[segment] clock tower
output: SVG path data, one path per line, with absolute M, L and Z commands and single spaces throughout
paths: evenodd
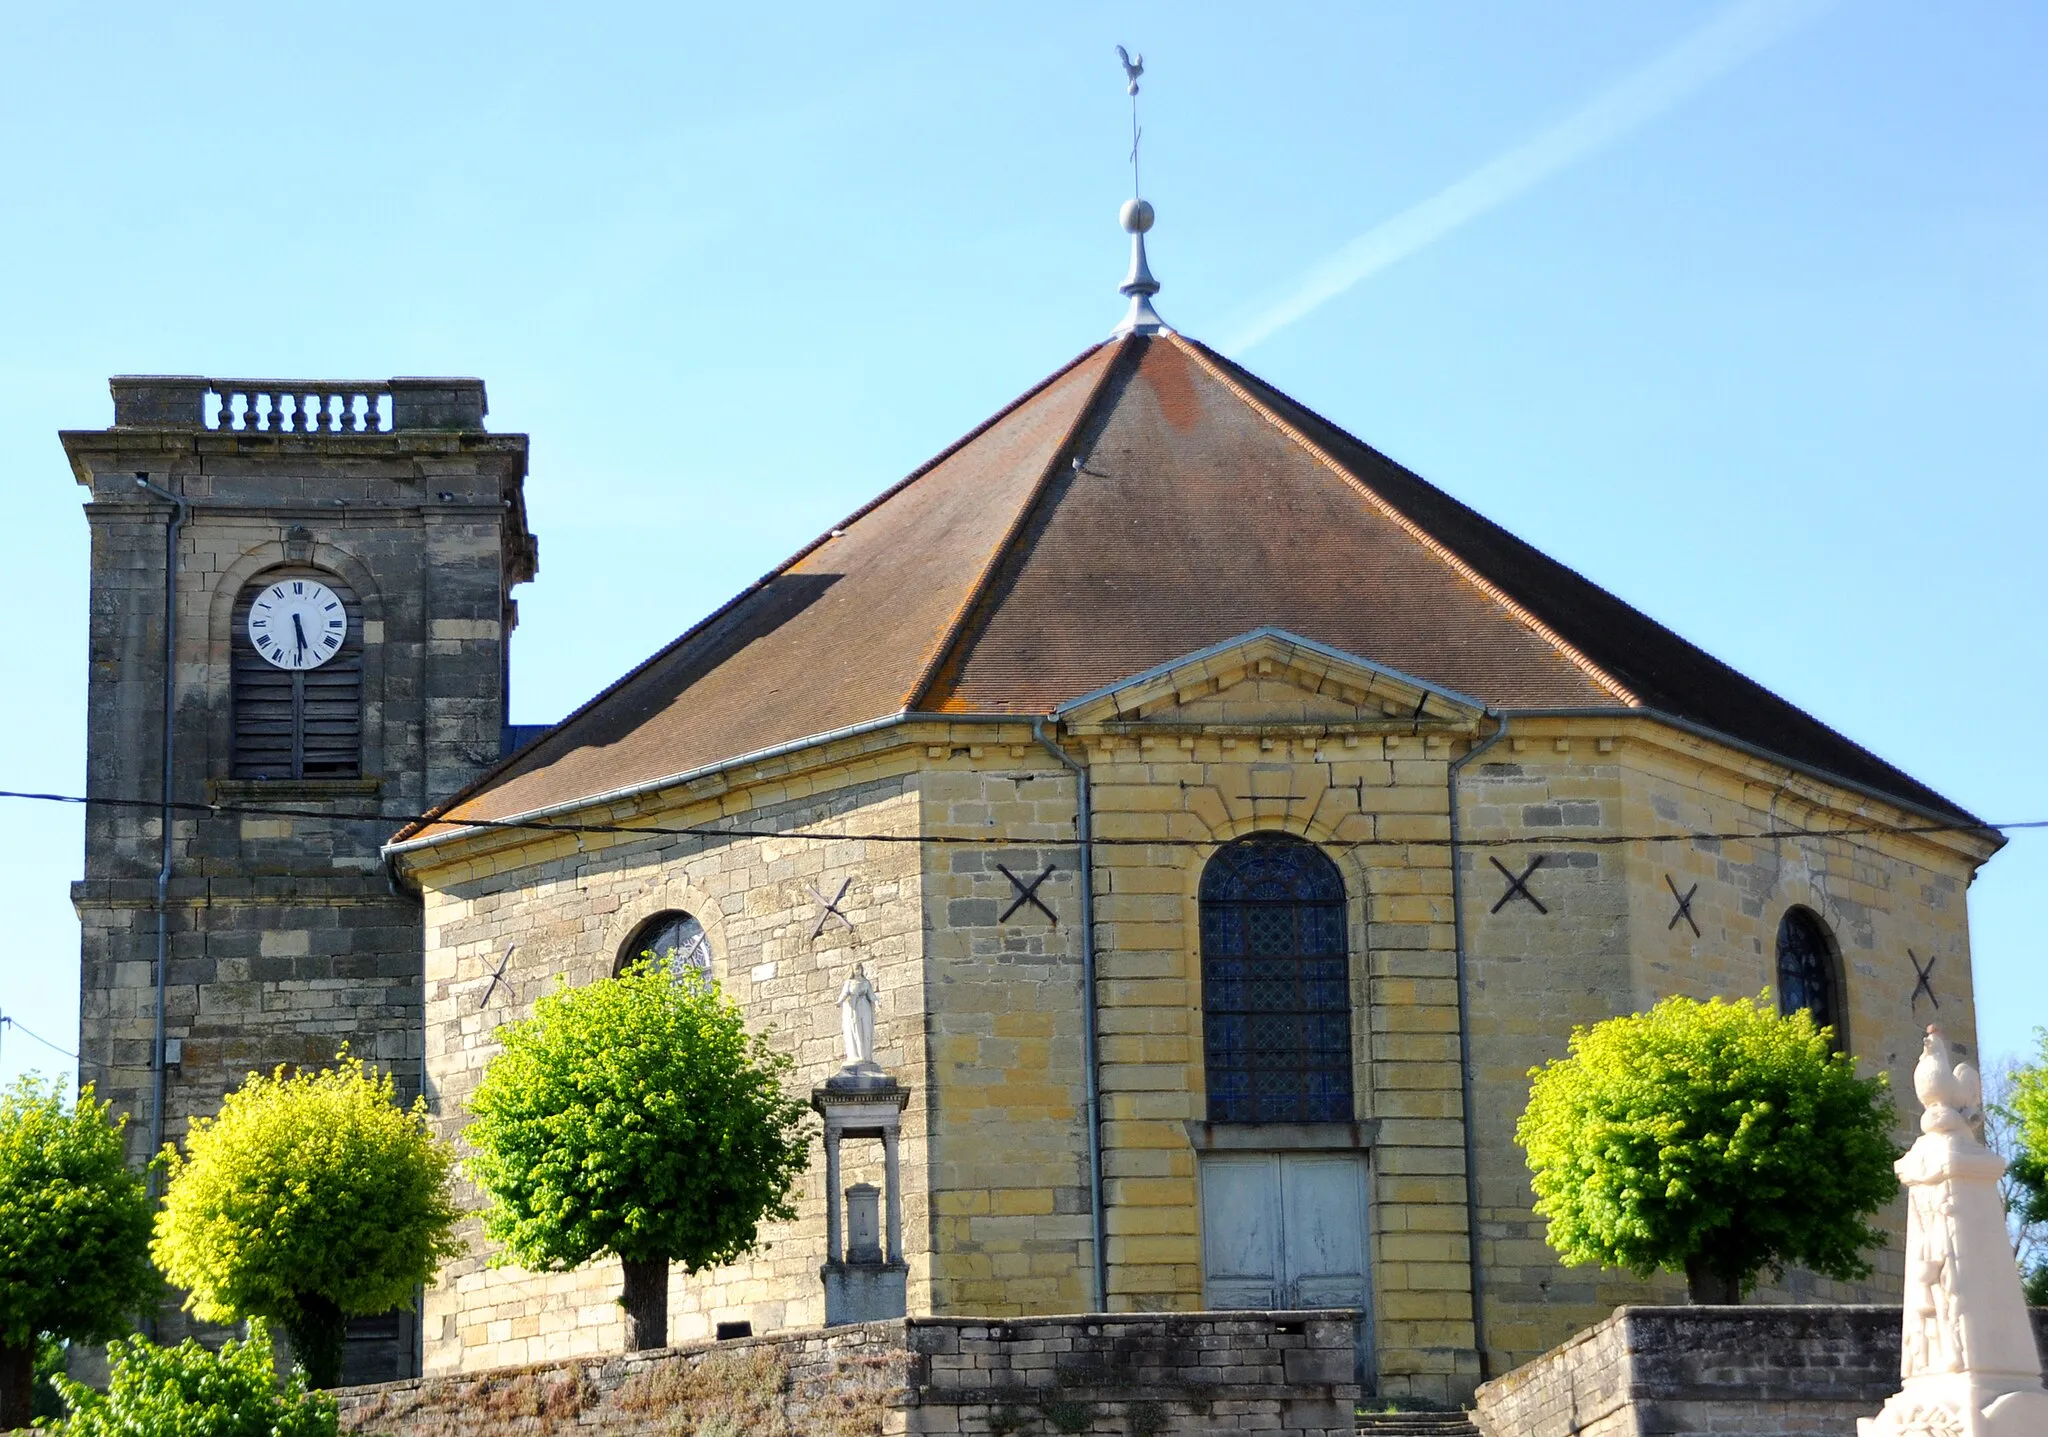
M 113 427 L 62 434 L 92 536 L 85 867 L 72 895 L 82 925 L 80 1075 L 131 1115 L 130 1156 L 138 1162 L 164 1141 L 175 1141 L 249 1071 L 330 1062 L 343 1043 L 417 1093 L 422 1069 L 422 928 L 419 901 L 390 882 L 379 849 L 402 820 L 447 798 L 497 761 L 507 746 L 507 642 L 518 611 L 510 591 L 536 572 L 536 544 L 524 514 L 527 437 L 485 430 L 485 387 L 478 379 L 421 378 L 349 383 L 147 376 L 112 379 Z M 349 1356 L 351 1381 L 401 1376 L 414 1361 L 409 1321 L 361 1322 Z

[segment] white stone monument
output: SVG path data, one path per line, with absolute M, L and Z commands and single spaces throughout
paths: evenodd
M 1909 1197 L 1900 1389 L 1876 1417 L 1859 1420 L 1859 1437 L 2048 1437 L 2048 1391 L 2043 1388 L 2040 1360 L 2006 1228 L 1998 1182 L 2007 1164 L 1975 1137 L 1968 1114 L 1982 1101 L 1978 1073 L 1967 1063 L 1956 1064 L 1941 1030 L 1930 1025 L 1913 1083 L 1924 1108 L 1919 1139 L 1895 1166 Z
M 827 1201 L 826 1259 L 820 1273 L 825 1289 L 826 1327 L 905 1316 L 908 1273 L 902 1243 L 902 1202 L 898 1143 L 902 1114 L 911 1094 L 874 1061 L 876 989 L 857 963 L 838 997 L 845 1065 L 812 1093 L 812 1106 L 824 1117 L 825 1181 Z M 860 1182 L 841 1190 L 841 1144 L 847 1138 L 880 1140 L 884 1152 L 884 1188 Z
M 846 1061 L 841 1073 L 881 1076 L 881 1069 L 874 1059 L 875 1037 L 875 989 L 865 973 L 863 964 L 857 963 L 842 987 L 838 1001 L 841 1014 L 841 1032 Z

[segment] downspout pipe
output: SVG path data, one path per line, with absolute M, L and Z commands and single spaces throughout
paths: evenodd
M 1479 1200 L 1475 1127 L 1474 1070 L 1470 1016 L 1468 960 L 1464 919 L 1458 779 L 1463 768 L 1489 750 L 1507 734 L 1508 724 L 1505 715 L 1496 715 L 1497 726 L 1493 733 L 1448 765 L 1447 784 L 1457 1007 L 1460 1047 L 1460 1075 L 1465 1186 L 1469 1241 L 1468 1276 L 1475 1344 L 1482 1382 L 1491 1377 L 1484 1323 Z
M 175 746 L 177 607 L 181 531 L 190 513 L 186 499 L 149 481 L 144 474 L 136 475 L 137 486 L 173 506 L 166 527 L 165 566 L 160 833 L 161 840 L 160 863 L 155 884 L 156 907 L 154 1025 L 151 1062 L 153 1089 L 149 1159 L 153 1160 L 165 1142 L 166 1066 L 166 1009 L 168 946 L 168 891 L 174 863 L 173 813 Z M 157 1185 L 156 1169 L 149 1170 L 152 1189 Z
M 1087 1126 L 1091 1228 L 1093 1241 L 1095 1310 L 1108 1312 L 1106 1222 L 1101 1145 L 1097 978 L 1094 925 L 1091 786 L 1087 767 L 1075 759 L 1048 734 L 1045 717 L 1033 719 L 1033 736 L 1060 764 L 1074 773 L 1077 786 L 1076 817 L 1082 922 L 1083 1049 L 1085 1077 L 1085 1117 Z

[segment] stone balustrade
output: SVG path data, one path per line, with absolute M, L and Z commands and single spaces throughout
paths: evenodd
M 392 427 L 388 383 L 373 381 L 349 382 L 240 379 L 209 380 L 207 426 L 211 429 L 285 433 L 341 433 L 386 432 Z
M 235 379 L 195 376 L 118 376 L 110 380 L 117 428 L 175 429 L 270 435 L 361 435 L 413 430 L 482 430 L 488 403 L 481 379 L 396 377 L 388 380 Z

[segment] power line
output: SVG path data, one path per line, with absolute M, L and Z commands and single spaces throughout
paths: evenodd
M 1027 842 L 1003 835 L 860 832 L 841 829 L 775 829 L 739 828 L 708 824 L 675 826 L 458 818 L 436 813 L 338 813 L 330 810 L 280 805 L 199 803 L 106 798 L 0 789 L 0 798 L 74 805 L 188 812 L 215 817 L 278 817 L 381 824 L 394 830 L 415 824 L 553 834 L 796 840 L 991 847 L 1060 846 Z M 1767 841 L 1808 838 L 1831 839 L 1961 833 L 2002 837 L 2010 831 L 2048 828 L 2046 819 L 1992 823 L 1959 821 L 1894 824 L 1869 822 L 1831 827 L 1780 826 L 1718 831 L 1678 830 L 1636 833 L 1551 833 L 1499 838 L 1374 838 L 1346 841 L 1344 847 L 1430 847 L 1485 848 Z M 1211 839 L 1095 836 L 1091 842 L 1098 847 L 1210 847 Z M 1249 798 L 1255 804 L 1272 800 Z
M 78 1054 L 71 1052 L 44 1038 L 9 1015 L 0 1012 L 0 1028 L 11 1028 L 55 1052 L 76 1062 L 83 1062 L 90 1066 L 98 1067 L 102 1065 L 80 1058 Z

